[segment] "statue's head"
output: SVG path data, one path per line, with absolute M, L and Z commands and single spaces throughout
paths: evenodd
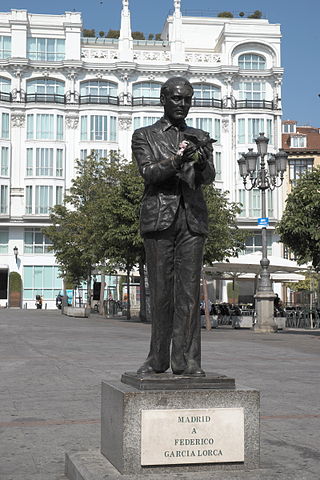
M 185 77 L 171 77 L 162 85 L 160 95 L 160 101 L 164 108 L 165 117 L 167 117 L 173 125 L 178 125 L 185 119 L 188 114 L 191 105 L 193 93 L 193 88 L 190 82 Z

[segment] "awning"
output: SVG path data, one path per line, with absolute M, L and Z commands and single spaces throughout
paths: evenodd
M 238 278 L 251 278 L 259 273 L 261 269 L 260 262 L 262 256 L 261 252 L 255 252 L 255 253 L 244 255 L 237 257 L 230 257 L 227 261 L 219 262 L 214 262 L 212 266 L 205 266 L 203 271 L 212 273 L 217 278 L 234 278 L 235 276 Z M 305 279 L 303 273 L 309 269 L 307 264 L 298 265 L 296 261 L 286 259 L 281 257 L 273 256 L 268 256 L 270 264 L 268 269 L 273 280 L 282 282 L 287 281 L 297 281 Z

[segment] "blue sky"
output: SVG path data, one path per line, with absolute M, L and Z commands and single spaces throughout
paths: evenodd
M 197 0 L 182 0 L 182 9 L 194 12 L 199 11 L 211 11 L 215 14 L 221 11 L 231 11 L 236 14 L 241 11 L 251 12 L 257 9 L 261 10 L 270 23 L 280 23 L 283 37 L 282 42 L 282 65 L 285 69 L 285 74 L 282 93 L 283 107 L 283 119 L 297 120 L 300 125 L 309 124 L 320 128 L 320 99 L 318 95 L 320 91 L 320 60 L 319 56 L 320 38 L 319 20 L 320 16 L 320 0 L 270 0 L 262 2 L 258 0 Z M 38 0 L 1 0 L 0 5 L 1 11 L 8 11 L 12 8 L 21 8 L 26 9 L 31 13 L 47 13 L 60 14 L 66 11 L 78 11 L 82 12 L 84 27 L 107 31 L 111 28 L 115 29 L 119 28 L 121 0 L 56 0 L 52 2 L 45 2 Z M 130 0 L 132 29 L 142 31 L 147 34 L 161 32 L 166 17 L 169 11 L 173 6 L 173 0 Z

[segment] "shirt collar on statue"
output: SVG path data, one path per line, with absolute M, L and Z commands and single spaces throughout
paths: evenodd
M 162 130 L 165 131 L 169 130 L 171 128 L 176 128 L 174 129 L 178 128 L 172 124 L 167 117 L 163 117 L 160 119 Z M 187 125 L 184 120 L 179 126 L 179 130 L 183 131 L 184 130 L 186 129 Z

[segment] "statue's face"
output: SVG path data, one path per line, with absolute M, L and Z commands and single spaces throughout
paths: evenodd
M 171 87 L 167 93 L 160 96 L 161 103 L 164 107 L 164 111 L 165 115 L 170 121 L 174 125 L 181 123 L 186 117 L 189 111 L 191 104 L 193 91 L 189 87 L 185 85 L 181 85 L 177 84 L 177 85 Z

